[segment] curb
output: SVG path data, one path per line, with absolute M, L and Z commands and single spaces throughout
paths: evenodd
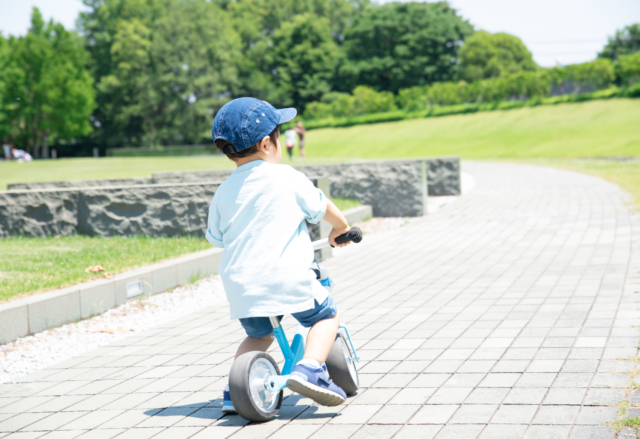
M 0 344 L 6 344 L 19 338 L 83 319 L 87 319 L 123 304 L 128 300 L 145 295 L 154 295 L 209 275 L 217 274 L 223 249 L 212 248 L 163 262 L 136 269 L 119 274 L 110 279 L 102 279 L 38 294 L 6 303 L 0 305 Z M 354 223 L 372 215 L 372 206 L 360 206 L 343 212 L 349 223 Z

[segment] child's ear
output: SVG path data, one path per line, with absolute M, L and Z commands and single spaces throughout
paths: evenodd
M 268 145 L 270 138 L 269 136 L 265 136 L 261 141 L 259 145 L 259 149 L 264 152 L 266 152 L 268 148 Z

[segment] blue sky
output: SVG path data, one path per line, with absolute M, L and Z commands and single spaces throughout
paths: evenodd
M 640 21 L 640 0 L 450 0 L 450 4 L 455 8 L 478 29 L 482 29 L 492 32 L 507 32 L 520 37 L 532 52 L 537 63 L 543 66 L 577 63 L 592 60 L 607 41 L 607 37 L 623 26 Z M 38 6 L 46 19 L 52 18 L 68 27 L 73 28 L 79 12 L 83 7 L 81 0 L 0 0 L 0 30 L 5 36 L 23 34 L 28 30 L 31 10 L 33 6 Z

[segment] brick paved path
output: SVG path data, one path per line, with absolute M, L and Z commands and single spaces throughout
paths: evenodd
M 617 418 L 614 404 L 626 398 L 622 388 L 629 375 L 612 372 L 629 370 L 633 365 L 620 357 L 636 357 L 640 336 L 635 290 L 640 290 L 637 222 L 626 206 L 627 197 L 616 187 L 598 179 L 564 171 L 507 164 L 467 163 L 464 168 L 475 176 L 479 186 L 460 201 L 401 229 L 373 236 L 326 264 L 340 285 L 334 294 L 360 350 L 362 390 L 337 409 L 318 407 L 297 395 L 288 396 L 277 419 L 260 425 L 249 425 L 237 416 L 221 416 L 220 397 L 237 343 L 244 336 L 237 322 L 229 322 L 226 307 L 205 310 L 34 374 L 20 384 L 0 386 L 0 438 L 171 438 L 387 438 L 613 438 L 612 428 L 601 425 Z M 289 333 L 294 322 L 287 318 Z

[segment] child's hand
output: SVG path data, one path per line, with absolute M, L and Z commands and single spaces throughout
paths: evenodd
M 344 229 L 336 230 L 334 227 L 329 234 L 328 239 L 329 244 L 335 247 L 344 247 L 350 244 L 352 242 L 348 242 L 343 244 L 337 244 L 335 240 L 337 237 L 349 232 L 350 228 L 351 227 L 348 227 Z

